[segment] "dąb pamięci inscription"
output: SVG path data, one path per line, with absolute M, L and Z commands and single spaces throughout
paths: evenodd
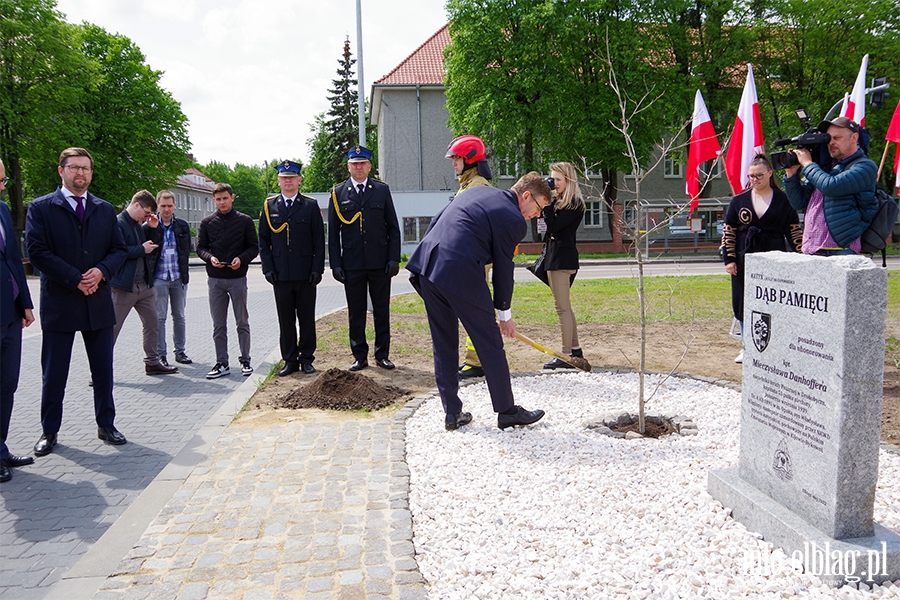
M 745 259 L 744 334 L 740 447 L 737 468 L 710 473 L 709 492 L 732 510 L 735 518 L 791 553 L 811 542 L 853 541 L 861 551 L 880 548 L 884 531 L 872 522 L 881 427 L 887 272 L 863 256 L 824 257 L 775 252 L 748 254 Z M 886 542 L 888 562 L 893 569 L 898 556 L 896 535 Z

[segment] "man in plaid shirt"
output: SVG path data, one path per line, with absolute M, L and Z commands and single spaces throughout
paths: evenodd
M 159 212 L 159 226 L 162 230 L 162 238 L 154 285 L 158 320 L 158 352 L 161 363 L 167 366 L 166 323 L 170 302 L 173 322 L 173 331 L 175 359 L 178 363 L 189 364 L 193 362 L 185 353 L 186 329 L 185 310 L 187 287 L 189 279 L 188 262 L 191 238 L 190 228 L 187 222 L 174 216 L 175 206 L 175 196 L 169 189 L 157 192 L 157 205 Z

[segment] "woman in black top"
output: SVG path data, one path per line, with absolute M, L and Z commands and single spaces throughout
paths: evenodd
M 585 204 L 578 183 L 575 167 L 569 162 L 558 162 L 550 165 L 551 175 L 555 183 L 556 199 L 543 209 L 542 214 L 547 226 L 545 237 L 545 261 L 548 278 L 560 322 L 562 334 L 562 353 L 571 356 L 582 357 L 582 351 L 578 342 L 576 321 L 570 302 L 570 287 L 571 281 L 579 266 L 579 257 L 576 245 L 576 232 L 585 214 Z M 558 358 L 544 365 L 544 369 L 574 368 Z
M 789 204 L 786 194 L 778 188 L 770 161 L 764 154 L 757 154 L 748 167 L 748 189 L 732 198 L 727 211 L 723 228 L 722 251 L 726 272 L 732 276 L 732 303 L 734 316 L 740 322 L 743 333 L 744 255 L 747 253 L 777 250 L 801 252 L 802 234 L 797 213 Z M 734 360 L 740 364 L 743 359 L 743 350 Z

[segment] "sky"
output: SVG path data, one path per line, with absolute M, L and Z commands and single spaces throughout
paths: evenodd
M 201 164 L 214 160 L 230 164 L 260 164 L 275 157 L 309 159 L 308 141 L 315 116 L 329 109 L 327 95 L 337 71 L 345 40 L 349 34 L 353 58 L 358 59 L 355 0 L 57 0 L 57 7 L 69 23 L 87 21 L 130 38 L 142 50 L 150 67 L 164 72 L 160 83 L 180 104 L 189 121 L 188 130 L 194 156 Z M 366 98 L 371 96 L 371 83 L 384 76 L 446 23 L 444 0 L 362 0 L 363 70 Z

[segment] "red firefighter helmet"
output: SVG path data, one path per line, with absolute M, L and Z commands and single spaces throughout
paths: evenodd
M 486 151 L 484 143 L 479 137 L 472 135 L 464 135 L 456 138 L 450 143 L 445 157 L 450 158 L 457 156 L 463 158 L 465 164 L 470 165 L 486 158 Z

